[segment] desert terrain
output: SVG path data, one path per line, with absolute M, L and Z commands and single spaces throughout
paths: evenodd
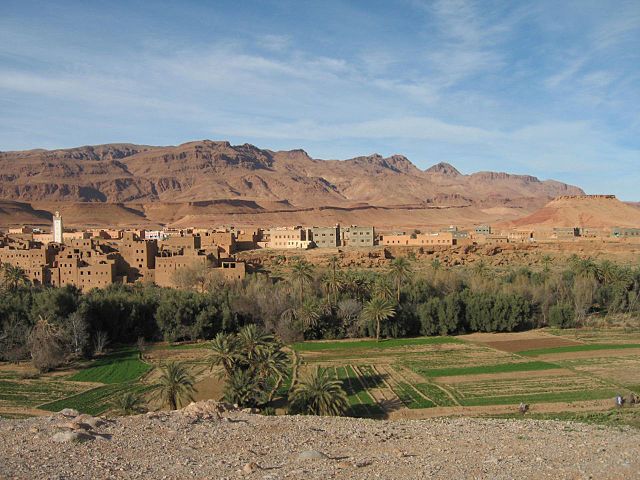
M 391 478 L 483 478 L 504 479 L 519 478 L 560 479 L 593 478 L 604 479 L 633 478 L 640 469 L 640 432 L 627 427 L 615 428 L 569 422 L 546 422 L 525 420 L 433 419 L 425 421 L 378 421 L 358 419 L 295 416 L 271 417 L 240 412 L 225 412 L 221 419 L 207 414 L 206 404 L 196 404 L 181 411 L 155 413 L 131 417 L 98 419 L 90 416 L 75 417 L 73 412 L 26 420 L 0 420 L 0 477 L 16 479 L 75 478 L 254 478 L 266 479 L 297 478 L 321 479 Z

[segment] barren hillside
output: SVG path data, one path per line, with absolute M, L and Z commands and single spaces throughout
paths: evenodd
M 371 216 L 379 216 L 386 226 L 403 226 L 402 210 L 430 211 L 419 221 L 444 224 L 459 220 L 484 221 L 499 219 L 508 220 L 532 211 L 556 196 L 583 193 L 579 188 L 553 181 L 541 181 L 532 176 L 487 172 L 464 175 L 449 164 L 441 163 L 422 171 L 404 156 L 396 155 L 386 158 L 376 154 L 345 160 L 315 160 L 302 150 L 282 151 L 263 150 L 249 144 L 233 146 L 228 143 L 205 140 L 168 147 L 141 146 L 128 144 L 111 144 L 50 151 L 38 150 L 0 153 L 0 199 L 31 203 L 50 212 L 56 209 L 67 211 L 72 223 L 82 223 L 88 210 L 78 204 L 114 204 L 113 208 L 96 210 L 96 222 L 102 222 L 101 214 L 108 212 L 113 223 L 130 224 L 140 214 L 144 223 L 220 222 L 222 216 L 267 213 L 277 215 L 265 221 L 293 223 L 301 210 L 334 208 L 316 217 L 320 220 L 354 222 L 362 218 L 363 211 L 369 207 Z M 450 212 L 433 212 L 440 207 L 457 209 L 450 220 L 445 219 Z
M 511 222 L 513 226 L 539 229 L 557 227 L 581 227 L 604 228 L 617 226 L 630 227 L 640 227 L 640 209 L 623 202 L 611 196 L 579 196 L 577 197 L 561 197 L 552 201 L 541 209 L 527 216 Z
M 571 479 L 580 478 L 635 478 L 640 468 L 640 435 L 637 430 L 566 422 L 550 422 L 519 420 L 437 419 L 418 421 L 380 421 L 341 418 L 286 416 L 272 417 L 227 411 L 219 421 L 216 416 L 190 413 L 204 408 L 198 405 L 181 411 L 102 420 L 87 416 L 76 417 L 57 415 L 27 420 L 0 420 L 0 477 L 22 479 L 67 478 L 253 478 L 268 479 L 291 478 L 321 479 L 486 478 L 498 479 L 527 478 Z

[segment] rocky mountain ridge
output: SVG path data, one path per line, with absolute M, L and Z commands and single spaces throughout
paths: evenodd
M 386 206 L 411 204 L 432 205 L 455 199 L 457 205 L 462 197 L 469 205 L 539 207 L 558 195 L 574 195 L 583 193 L 579 188 L 554 181 L 542 181 L 532 176 L 490 172 L 463 175 L 450 164 L 440 163 L 423 171 L 402 155 L 386 157 L 376 154 L 345 160 L 321 160 L 311 158 L 304 150 L 276 151 L 261 149 L 249 144 L 233 145 L 225 141 L 202 140 L 175 146 L 155 146 L 124 144 L 111 144 L 55 150 L 32 150 L 0 153 L 0 199 L 30 202 L 54 201 L 116 203 L 191 202 L 241 199 L 262 202 L 286 201 L 296 206 L 348 206 L 363 204 Z

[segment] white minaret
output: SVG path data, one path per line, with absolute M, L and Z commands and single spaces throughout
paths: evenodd
M 56 211 L 53 220 L 53 242 L 63 244 L 63 225 L 62 218 L 59 213 L 60 212 Z

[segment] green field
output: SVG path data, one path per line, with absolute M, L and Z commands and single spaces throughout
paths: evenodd
M 92 415 L 99 415 L 113 407 L 112 403 L 118 396 L 128 392 L 142 393 L 150 389 L 148 386 L 144 386 L 131 382 L 127 383 L 113 384 L 99 387 L 83 392 L 79 394 L 39 406 L 40 409 L 56 412 L 66 408 L 74 408 L 82 413 L 86 413 Z
M 112 408 L 113 401 L 119 395 L 128 391 L 140 392 L 147 391 L 148 387 L 139 383 L 139 379 L 153 368 L 152 366 L 141 361 L 134 350 L 127 349 L 85 363 L 84 368 L 69 376 L 53 375 L 35 375 L 35 378 L 25 377 L 5 369 L 0 378 L 0 413 L 5 409 L 11 416 L 18 408 L 58 411 L 64 408 L 74 408 L 83 413 L 100 414 Z
M 67 378 L 72 381 L 89 382 L 94 382 L 108 384 L 114 384 L 132 381 L 136 380 L 149 371 L 152 367 L 138 359 L 137 354 L 130 354 L 126 356 L 118 355 L 114 357 L 108 357 L 92 362 L 91 366 Z
M 507 363 L 503 364 L 468 367 L 429 369 L 413 362 L 407 362 L 406 365 L 417 373 L 427 378 L 432 377 L 459 376 L 482 374 L 515 372 L 526 371 L 536 371 L 560 368 L 556 364 L 538 361 L 533 362 L 515 363 Z
M 329 369 L 329 374 L 334 378 L 342 380 L 344 389 L 348 396 L 349 408 L 348 415 L 356 417 L 376 417 L 383 413 L 381 408 L 359 380 L 358 376 L 351 365 L 343 367 Z
M 83 389 L 82 385 L 75 384 L 58 380 L 42 378 L 43 379 L 23 380 L 0 380 L 0 405 L 11 407 L 35 407 L 44 402 L 62 398 L 75 394 Z
M 379 418 L 410 408 L 412 418 L 426 415 L 458 413 L 458 407 L 479 407 L 504 406 L 502 410 L 475 408 L 474 412 L 516 411 L 521 401 L 530 404 L 534 412 L 536 404 L 594 401 L 579 408 L 603 409 L 613 405 L 613 398 L 619 394 L 640 393 L 640 356 L 628 349 L 640 348 L 636 333 L 628 337 L 617 331 L 589 332 L 589 342 L 552 348 L 534 348 L 549 345 L 549 330 L 539 333 L 540 343 L 534 334 L 526 333 L 527 350 L 513 353 L 492 347 L 494 337 L 481 336 L 412 338 L 406 339 L 301 342 L 293 345 L 303 361 L 301 374 L 320 365 L 332 377 L 341 381 L 349 403 L 348 416 Z M 68 407 L 90 414 L 101 414 L 112 408 L 114 400 L 125 392 L 147 392 L 152 388 L 143 384 L 152 366 L 140 360 L 135 349 L 129 348 L 85 363 L 80 370 L 66 376 L 61 372 L 31 377 L 28 371 L 4 367 L 0 372 L 0 413 L 4 405 L 9 416 L 36 408 L 53 411 Z M 158 345 L 148 347 L 162 361 L 187 358 L 190 366 L 205 364 L 208 359 L 207 342 L 177 346 Z M 536 358 L 544 354 L 583 352 L 578 355 Z M 286 397 L 289 385 L 288 379 L 277 393 Z M 508 343 L 512 337 L 503 333 L 499 339 Z M 191 353 L 176 350 L 195 349 Z M 516 341 L 523 337 L 513 334 Z M 551 408 L 562 410 L 562 405 Z
M 640 373 L 636 374 L 640 359 L 633 355 L 625 355 L 624 360 L 600 356 L 607 350 L 621 350 L 640 347 L 637 342 L 625 343 L 628 339 L 622 335 L 605 332 L 606 338 L 617 339 L 598 342 L 591 336 L 591 343 L 561 347 L 531 349 L 523 352 L 509 353 L 478 342 L 460 338 L 438 337 L 380 341 L 364 341 L 302 342 L 294 345 L 309 365 L 320 364 L 336 370 L 338 378 L 344 379 L 350 402 L 362 416 L 368 411 L 362 405 L 371 405 L 374 397 L 365 393 L 374 391 L 376 395 L 387 400 L 382 404 L 388 414 L 399 408 L 426 409 L 437 407 L 512 405 L 515 411 L 521 402 L 532 404 L 587 401 L 612 399 L 618 394 L 628 395 L 640 382 Z M 593 352 L 593 356 L 572 360 L 543 361 L 530 358 L 540 355 L 566 352 Z M 540 333 L 541 343 L 548 341 L 548 333 Z M 617 376 L 610 373 L 616 369 L 621 370 Z

